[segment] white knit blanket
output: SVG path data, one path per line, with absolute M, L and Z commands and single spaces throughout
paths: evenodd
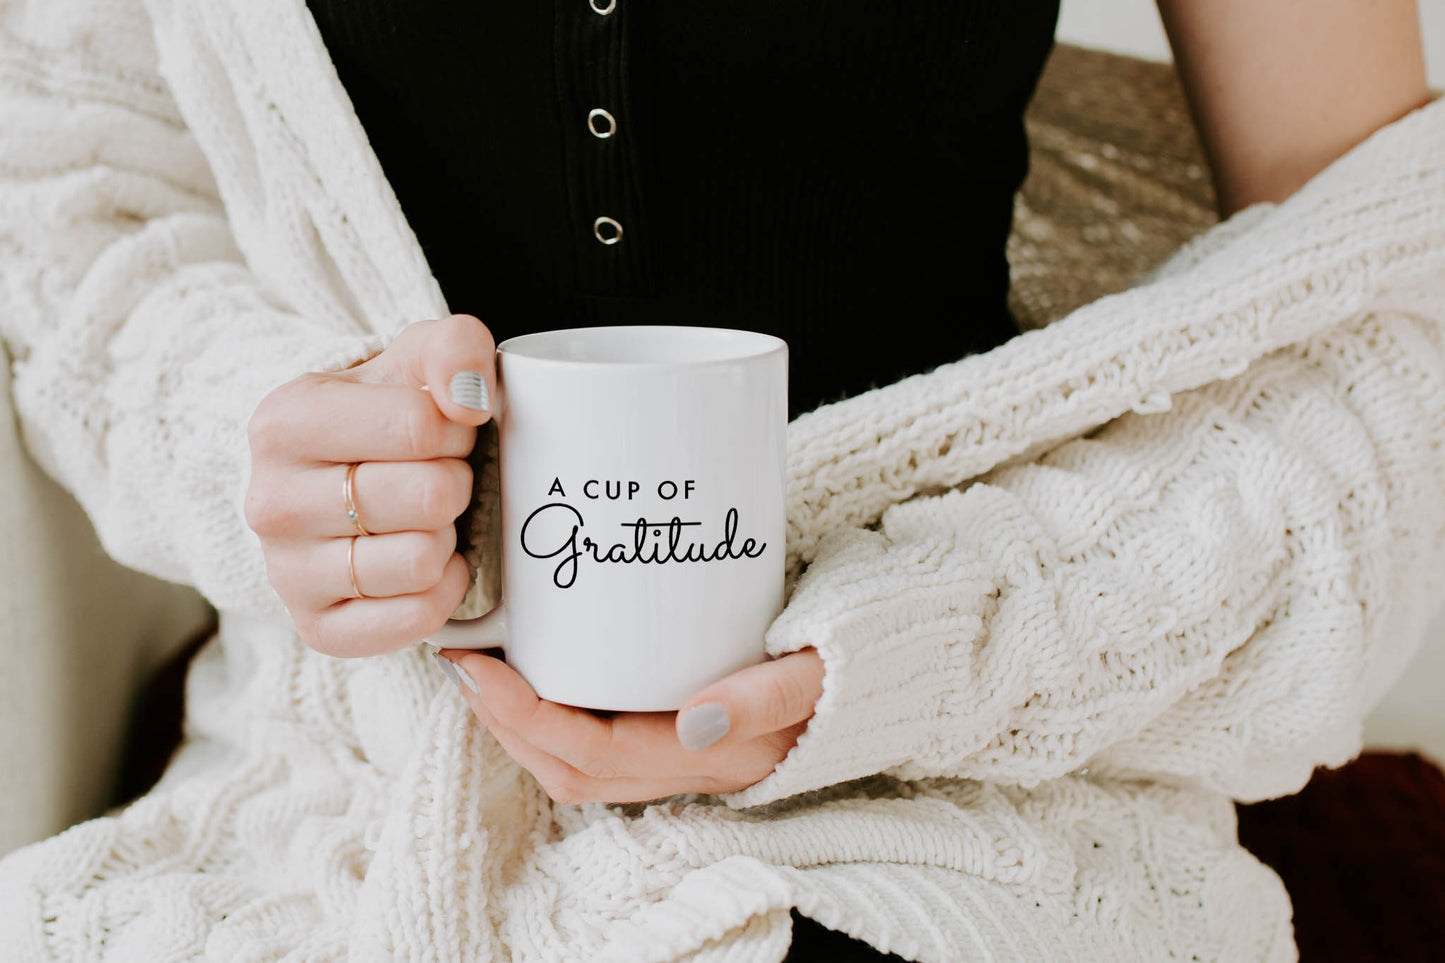
M 0 860 L 0 954 L 7 960 L 475 960 L 777 963 L 789 944 L 789 907 L 912 960 L 1293 959 L 1288 899 L 1277 877 L 1237 845 L 1232 801 L 1287 793 L 1359 751 L 1361 719 L 1410 657 L 1440 591 L 1445 525 L 1445 103 L 1436 102 L 1383 129 L 1282 204 L 1251 207 L 1184 249 L 1157 276 L 994 350 L 799 417 L 789 430 L 791 601 L 767 637 L 773 653 L 815 644 L 826 662 L 825 692 L 799 745 L 770 777 L 739 794 L 622 806 L 556 806 L 502 751 L 419 650 L 347 662 L 312 653 L 295 636 L 241 513 L 249 471 L 245 424 L 260 397 L 303 371 L 333 369 L 375 354 L 408 322 L 446 312 L 438 289 L 299 0 L 15 0 L 0 6 L 0 332 L 15 360 L 14 397 L 31 453 L 82 502 L 109 553 L 134 568 L 197 586 L 222 612 L 220 633 L 199 655 L 187 683 L 187 742 L 159 785 L 137 803 Z

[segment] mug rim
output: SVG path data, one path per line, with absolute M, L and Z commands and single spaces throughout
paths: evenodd
M 496 345 L 497 353 L 530 363 L 589 368 L 644 368 L 649 369 L 684 368 L 752 362 L 787 351 L 787 342 L 773 335 L 744 329 L 697 325 L 598 325 L 546 330 L 513 336 Z M 638 332 L 680 334 L 701 339 L 726 335 L 737 340 L 741 351 L 724 356 L 673 360 L 616 360 L 605 358 L 574 359 L 539 352 L 547 342 L 570 336 L 586 335 L 615 336 Z

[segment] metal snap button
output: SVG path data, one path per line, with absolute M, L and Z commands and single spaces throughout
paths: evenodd
M 598 139 L 608 139 L 616 132 L 617 123 L 614 117 L 607 110 L 600 108 L 594 108 L 588 113 L 587 124 L 590 131 Z
M 589 4 L 595 13 L 605 16 L 613 12 L 615 8 L 617 0 L 606 0 L 600 6 L 598 0 L 589 0 Z
M 623 233 L 623 228 L 615 219 L 605 216 L 600 216 L 594 222 L 594 235 L 598 241 L 605 245 L 612 245 L 617 243 L 621 240 Z

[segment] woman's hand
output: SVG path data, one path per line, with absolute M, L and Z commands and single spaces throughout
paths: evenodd
M 484 654 L 460 649 L 440 650 L 440 660 L 460 673 L 463 694 L 474 713 L 518 764 L 529 771 L 554 801 L 561 803 L 646 801 L 684 793 L 723 793 L 744 789 L 768 775 L 796 744 L 822 692 L 823 664 L 815 649 L 808 648 L 739 671 L 702 690 L 680 712 L 618 713 L 606 719 L 586 710 L 541 700 L 523 678 L 506 663 Z
M 248 428 L 253 464 L 245 504 L 245 521 L 260 537 L 270 581 L 287 608 L 303 640 L 314 649 L 337 657 L 386 653 L 417 642 L 443 625 L 465 596 L 471 578 L 466 562 L 456 551 L 455 520 L 471 502 L 473 472 L 466 461 L 495 394 L 495 350 L 492 335 L 476 317 L 457 315 L 444 319 L 417 322 L 402 330 L 384 352 L 346 371 L 306 374 L 272 391 L 254 410 Z M 370 534 L 356 539 L 354 554 L 355 588 L 348 567 L 348 552 L 357 533 L 345 510 L 343 487 L 349 463 L 359 463 L 352 482 L 358 520 Z

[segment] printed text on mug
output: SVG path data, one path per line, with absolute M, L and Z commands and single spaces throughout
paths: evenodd
M 768 546 L 750 537 L 738 539 L 739 513 L 735 507 L 729 508 L 722 519 L 720 537 L 708 537 L 702 521 L 683 520 L 678 514 L 666 519 L 650 519 L 644 516 L 618 523 L 624 531 L 619 539 L 610 543 L 579 534 L 586 524 L 583 513 L 567 501 L 556 501 L 541 505 L 528 515 L 520 530 L 521 548 L 528 556 L 539 559 L 559 559 L 552 576 L 556 587 L 566 589 L 575 584 L 580 562 L 627 564 L 662 564 L 678 562 L 709 562 L 760 557 Z M 642 490 L 641 482 L 588 479 L 581 488 L 583 497 L 592 500 L 630 500 Z M 659 498 L 666 500 L 690 498 L 695 491 L 696 481 L 689 479 L 678 482 L 663 480 L 654 487 Z M 546 495 L 568 497 L 559 477 L 554 480 Z

